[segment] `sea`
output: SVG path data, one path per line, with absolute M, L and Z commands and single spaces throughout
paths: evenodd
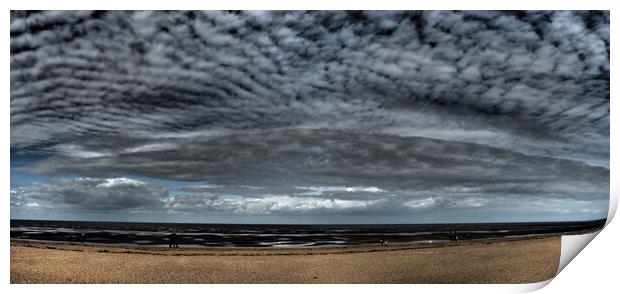
M 434 243 L 449 242 L 455 232 L 473 240 L 524 237 L 558 234 L 571 234 L 602 229 L 606 219 L 591 221 L 569 222 L 492 223 L 447 224 L 379 224 L 323 225 L 283 225 L 261 224 L 213 224 L 167 223 L 111 222 L 28 220 L 10 220 L 10 239 L 15 240 L 28 240 L 32 241 L 130 245 L 167 247 L 171 229 L 176 231 L 178 243 L 181 247 L 199 248 L 218 247 L 323 247 L 378 244 L 385 239 L 389 244 L 398 243 Z

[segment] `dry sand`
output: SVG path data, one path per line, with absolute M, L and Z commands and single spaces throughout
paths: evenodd
M 559 262 L 561 241 L 559 236 L 540 238 L 494 241 L 472 241 L 429 246 L 396 245 L 387 247 L 373 246 L 330 248 L 280 249 L 178 249 L 107 246 L 33 243 L 11 241 L 11 283 L 531 283 L 550 279 L 555 275 Z

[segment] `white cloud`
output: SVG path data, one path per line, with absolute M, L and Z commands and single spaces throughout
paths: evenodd
M 367 187 L 359 186 L 297 186 L 296 188 L 300 190 L 307 190 L 308 192 L 298 193 L 301 195 L 309 195 L 318 196 L 322 195 L 326 192 L 360 192 L 375 193 L 386 192 L 388 191 L 372 186 Z
M 166 142 L 167 143 L 152 143 L 134 147 L 126 149 L 123 153 L 148 152 L 162 151 L 169 150 L 173 150 L 178 147 L 174 144 Z
M 407 201 L 403 203 L 404 206 L 413 209 L 427 209 L 435 207 L 441 205 L 444 201 L 443 197 L 439 197 L 435 196 L 436 197 L 430 197 L 422 199 L 415 199 Z
M 310 212 L 318 210 L 323 211 L 337 211 L 361 209 L 366 209 L 381 203 L 383 200 L 349 200 L 337 199 L 298 197 L 294 197 L 282 195 L 272 195 L 260 198 L 245 198 L 241 200 L 233 201 L 231 204 L 236 207 L 233 212 L 239 213 L 262 214 L 266 214 L 282 212 L 288 213 L 293 212 Z
M 126 178 L 112 178 L 108 179 L 105 179 L 103 182 L 96 185 L 97 188 L 102 187 L 109 188 L 116 187 L 131 186 L 136 187 L 140 186 L 144 186 L 145 184 L 144 182 L 132 179 Z
M 479 208 L 485 206 L 489 201 L 490 200 L 478 197 L 470 197 L 462 199 L 455 198 L 457 199 L 452 199 L 448 202 L 448 206 L 452 208 Z

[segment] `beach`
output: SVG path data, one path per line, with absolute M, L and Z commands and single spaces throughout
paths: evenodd
M 561 236 L 455 242 L 444 244 L 401 244 L 386 246 L 377 245 L 317 248 L 210 248 L 204 249 L 190 248 L 172 249 L 156 247 L 89 245 L 18 241 L 11 241 L 10 283 L 329 283 L 530 283 L 543 281 L 552 278 L 556 273 L 560 256 Z

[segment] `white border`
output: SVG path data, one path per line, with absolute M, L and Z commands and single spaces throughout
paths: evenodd
M 153 0 L 149 1 L 136 1 L 108 0 L 103 2 L 70 0 L 42 1 L 4 1 L 2 5 L 6 7 L 2 16 L 3 23 L 9 24 L 9 9 L 182 9 L 329 9 L 394 9 L 398 10 L 415 9 L 433 10 L 438 9 L 472 10 L 479 9 L 580 10 L 612 10 L 612 40 L 618 40 L 615 18 L 617 1 L 601 0 L 575 1 L 560 1 L 522 0 L 517 2 L 501 1 L 453 0 L 449 1 L 402 1 L 394 0 L 368 1 L 347 1 L 317 0 L 311 5 L 298 1 L 283 0 L 275 1 L 228 0 L 219 2 L 194 0 L 170 1 Z M 111 291 L 133 292 L 142 291 L 162 292 L 177 291 L 199 292 L 208 291 L 258 292 L 281 293 L 310 293 L 314 294 L 318 291 L 358 291 L 364 293 L 384 291 L 428 291 L 446 293 L 457 291 L 489 293 L 531 291 L 547 285 L 550 281 L 535 284 L 517 285 L 319 285 L 315 286 L 305 285 L 257 286 L 233 285 L 92 285 L 79 286 L 57 285 L 8 285 L 10 268 L 8 234 L 4 233 L 2 245 L 4 265 L 2 275 L 5 293 L 31 292 L 62 293 L 82 293 L 86 288 L 89 292 L 107 294 Z M 611 196 L 608 226 L 570 265 L 542 291 L 549 293 L 558 293 L 568 291 L 591 291 L 595 289 L 613 289 L 617 288 L 615 271 L 619 260 L 616 246 L 620 229 L 616 224 L 610 223 L 615 213 L 618 201 L 617 174 L 613 172 L 617 166 L 618 160 L 616 154 L 611 152 Z M 9 52 L 10 41 L 8 28 L 4 27 L 6 34 L 2 41 L 4 77 L 3 82 L 6 98 L 2 114 L 4 123 L 1 129 L 2 137 L 1 143 L 5 151 L 0 163 L 6 172 L 1 182 L 1 190 L 9 192 L 10 165 L 9 160 L 10 101 Z M 613 114 L 611 120 L 611 150 L 618 150 L 616 120 Z M 7 194 L 2 211 L 5 232 L 9 231 L 9 219 L 10 211 Z M 615 76 L 617 65 L 612 52 L 611 66 L 612 92 L 619 81 Z M 611 112 L 617 114 L 618 110 L 612 99 Z M 583 238 L 577 237 L 584 245 Z

